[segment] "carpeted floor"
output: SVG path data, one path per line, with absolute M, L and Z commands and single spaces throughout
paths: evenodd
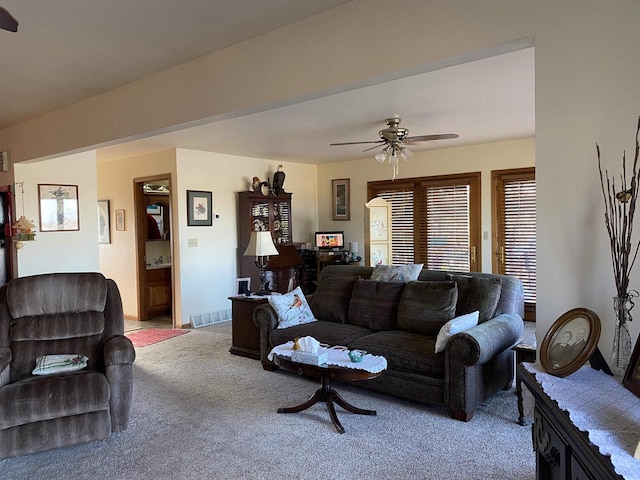
M 535 479 L 535 462 L 531 444 L 531 428 L 516 425 L 517 411 L 514 392 L 501 392 L 478 410 L 472 421 L 465 423 L 450 419 L 443 409 L 421 405 L 346 385 L 336 387 L 346 400 L 360 407 L 378 410 L 375 417 L 350 414 L 338 408 L 338 415 L 347 432 L 342 435 L 335 432 L 323 403 L 297 414 L 277 414 L 279 406 L 299 404 L 317 389 L 317 382 L 284 371 L 265 372 L 257 361 L 228 354 L 232 327 L 229 322 L 199 329 L 137 351 L 135 394 L 131 423 L 128 430 L 111 436 L 110 440 L 0 461 L 0 477 L 5 480 L 50 479 L 64 480 L 115 479 L 352 479 L 376 478 L 395 479 Z

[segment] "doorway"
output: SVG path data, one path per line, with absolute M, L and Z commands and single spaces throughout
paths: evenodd
M 175 328 L 176 322 L 174 311 L 174 279 L 173 268 L 172 201 L 171 174 L 163 174 L 154 176 L 134 179 L 134 193 L 138 286 L 138 321 L 168 322 Z

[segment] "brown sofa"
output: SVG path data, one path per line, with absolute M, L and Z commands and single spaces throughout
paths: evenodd
M 326 344 L 346 346 L 386 357 L 389 368 L 377 378 L 356 385 L 420 402 L 444 405 L 454 419 L 469 421 L 477 406 L 500 389 L 512 387 L 514 372 L 514 358 L 512 348 L 522 335 L 524 306 L 522 283 L 516 277 L 478 273 L 453 274 L 439 271 L 422 270 L 417 281 L 405 283 L 369 281 L 373 267 L 334 265 L 322 270 L 315 294 L 307 298 L 317 321 L 279 329 L 277 316 L 269 304 L 254 309 L 254 321 L 260 331 L 260 356 L 264 369 L 271 370 L 278 368 L 266 358 L 273 346 L 308 335 Z M 439 330 L 449 319 L 474 310 L 480 310 L 480 321 L 477 326 L 451 337 L 444 352 L 435 353 L 435 343 Z
M 124 325 L 121 298 L 116 284 L 99 273 L 61 273 L 40 275 L 15 279 L 0 288 L 0 458 L 9 457 L 108 438 L 111 433 L 127 429 L 133 393 L 133 365 L 135 353 L 132 343 L 123 335 Z M 32 374 L 38 356 L 54 354 L 81 354 L 88 357 L 87 367 L 79 371 L 38 376 Z

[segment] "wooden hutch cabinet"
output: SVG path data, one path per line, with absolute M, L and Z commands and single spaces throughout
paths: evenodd
M 264 195 L 259 192 L 238 192 L 239 205 L 238 212 L 239 217 L 238 222 L 239 236 L 238 255 L 239 277 L 251 277 L 251 291 L 256 291 L 260 286 L 258 272 L 254 257 L 245 257 L 244 254 L 253 231 L 271 231 L 276 248 L 292 244 L 291 198 L 292 194 L 283 192 L 278 195 Z M 286 289 L 287 285 L 279 285 L 279 290 Z

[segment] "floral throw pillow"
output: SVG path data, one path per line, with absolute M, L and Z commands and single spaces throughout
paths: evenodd
M 423 268 L 423 264 L 409 264 L 405 265 L 376 265 L 373 270 L 370 279 L 378 281 L 399 282 L 407 282 L 416 281 Z
M 277 328 L 285 328 L 306 323 L 317 321 L 314 316 L 300 287 L 298 287 L 285 295 L 272 295 L 268 297 L 268 301 L 278 316 L 278 324 Z

